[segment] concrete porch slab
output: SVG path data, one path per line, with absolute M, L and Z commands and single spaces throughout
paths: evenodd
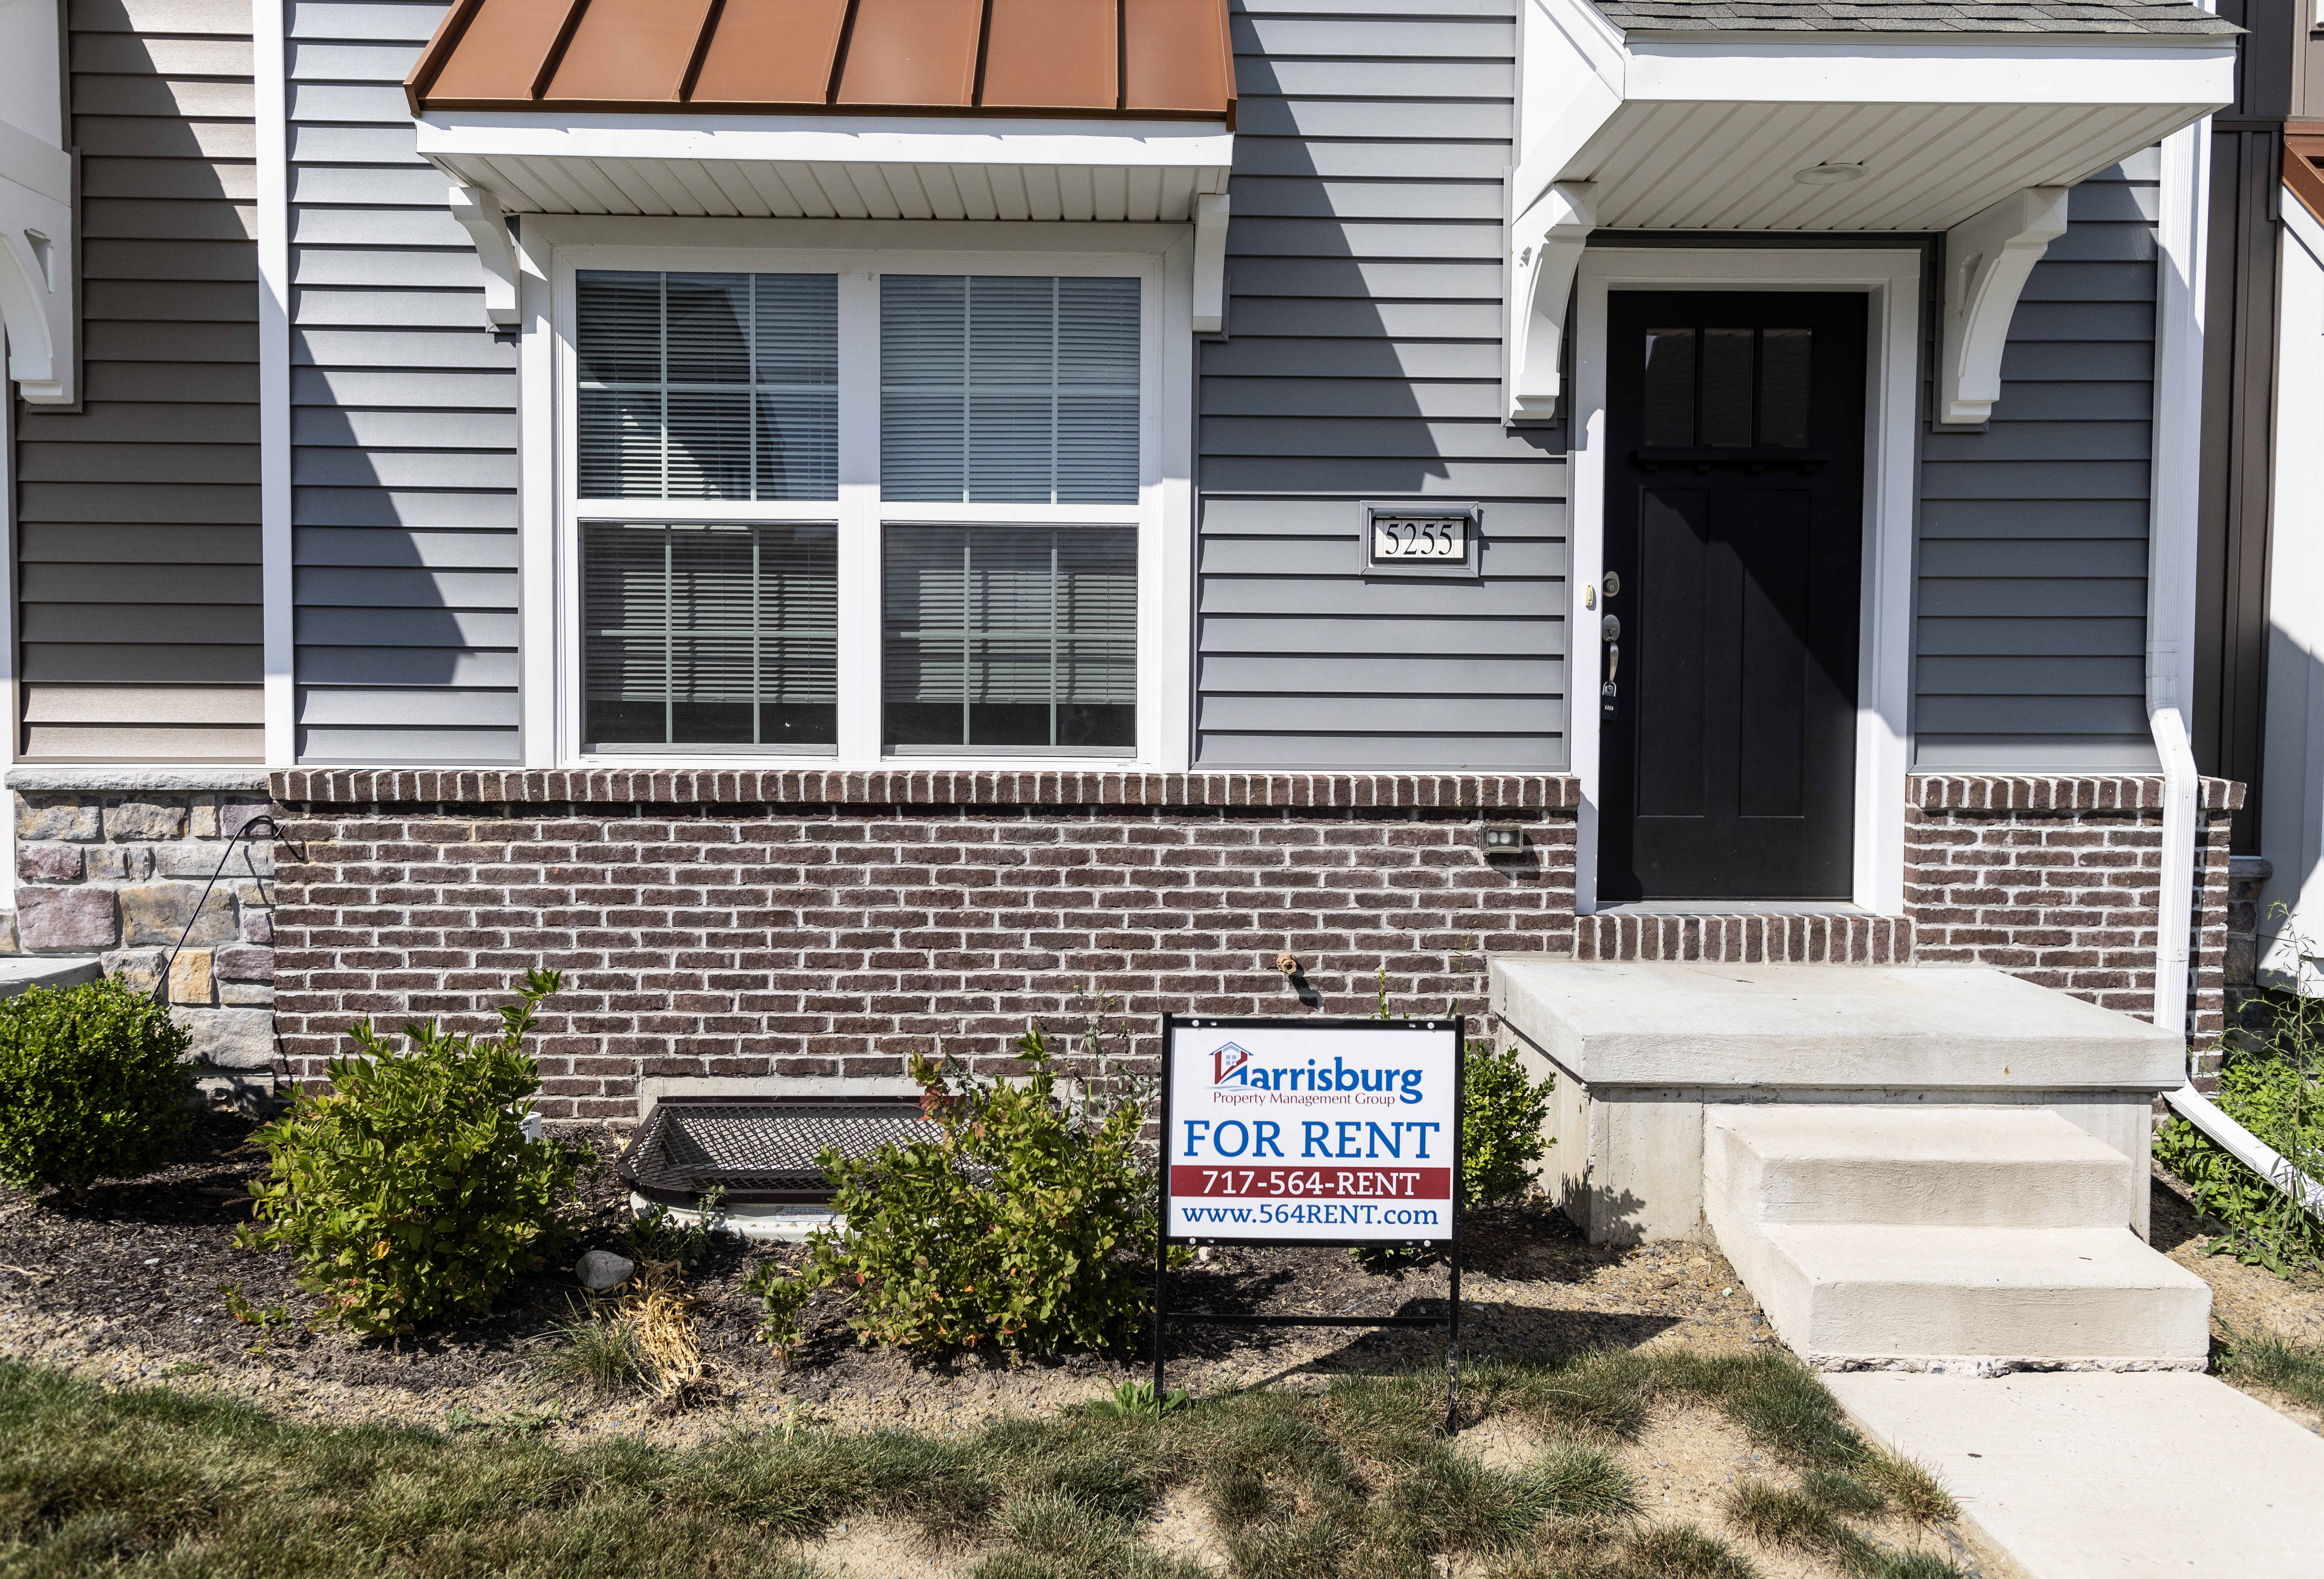
M 2318 1573 L 2324 1553 L 2324 1439 L 2210 1377 L 2193 1374 L 2016 1374 L 1997 1379 L 1871 1372 L 1826 1376 L 1823 1380 L 1867 1436 L 1934 1469 L 1977 1527 L 2034 1579 L 2140 1579 L 2144 1576 L 2236 1575 L 2237 1579 L 2284 1579 Z
M 97 956 L 27 956 L 0 957 L 0 999 L 14 996 L 32 986 L 60 989 L 100 980 L 104 971 Z
M 1589 1085 L 1773 1087 L 1929 1086 L 2042 1090 L 2175 1088 L 2185 1077 L 2181 1039 L 2132 1018 L 1987 967 L 1591 962 L 1499 956 L 1489 961 L 1491 1011 L 1548 1057 Z

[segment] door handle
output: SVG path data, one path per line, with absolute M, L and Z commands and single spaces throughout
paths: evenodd
M 1600 625 L 1601 637 L 1606 647 L 1606 660 L 1603 682 L 1601 686 L 1601 720 L 1611 721 L 1616 717 L 1618 709 L 1618 689 L 1616 682 L 1620 656 L 1618 639 L 1621 633 L 1621 621 L 1610 613 L 1603 616 Z

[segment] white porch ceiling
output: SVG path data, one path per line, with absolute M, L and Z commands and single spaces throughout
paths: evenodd
M 2203 112 L 2196 106 L 1737 103 L 1624 102 L 1560 171 L 1558 180 L 1592 181 L 1599 228 L 1810 231 L 1943 231 L 2022 188 L 2070 184 L 2146 146 Z M 1866 177 L 1840 185 L 1802 185 L 1794 172 L 1826 162 L 1864 165 Z

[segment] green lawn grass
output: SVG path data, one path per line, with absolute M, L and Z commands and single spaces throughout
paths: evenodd
M 110 1390 L 49 1370 L 0 1364 L 0 1574 L 34 1579 L 93 1574 L 280 1576 L 746 1576 L 812 1579 L 796 1543 L 852 1516 L 897 1519 L 957 1547 L 970 1579 L 1193 1579 L 1204 1570 L 1144 1545 L 1139 1523 L 1174 1485 L 1194 1489 L 1239 1579 L 1430 1579 L 1434 1554 L 1455 1554 L 1508 1579 L 1750 1579 L 1754 1565 L 1715 1532 L 1641 1519 L 1628 1476 L 1609 1453 L 1659 1398 L 1692 1399 L 1721 1408 L 1801 1484 L 1739 1489 L 1729 1516 L 1767 1538 L 1816 1551 L 1868 1579 L 1932 1579 L 1955 1572 L 1941 1561 L 1885 1554 L 1838 1519 L 1950 1517 L 1941 1489 L 1857 1439 L 1813 1375 L 1782 1357 L 1610 1354 L 1475 1368 L 1463 1376 L 1467 1413 L 1531 1427 L 1547 1445 L 1522 1464 L 1489 1467 L 1441 1431 L 1441 1375 L 1341 1378 L 1321 1397 L 1252 1391 L 1158 1414 L 1069 1410 L 1049 1420 L 1008 1420 L 967 1438 L 815 1430 L 746 1433 L 684 1451 L 613 1441 L 568 1449 L 522 1432 L 287 1425 L 251 1408 L 157 1390 Z

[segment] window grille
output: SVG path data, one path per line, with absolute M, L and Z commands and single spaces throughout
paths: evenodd
M 892 501 L 1048 504 L 1136 503 L 1139 477 L 1139 290 L 1136 278 L 887 275 L 881 281 L 882 494 Z
M 889 526 L 886 533 L 884 678 L 885 730 L 892 749 L 1010 750 L 1071 748 L 1126 754 L 1135 747 L 1136 529 Z
M 579 493 L 586 498 L 819 501 L 836 499 L 837 305 L 835 275 L 820 274 L 678 273 L 583 270 L 577 279 L 576 325 Z
M 678 745 L 770 749 L 828 749 L 835 741 L 836 532 L 831 525 L 589 522 L 583 526 L 586 642 L 585 733 L 593 750 Z

